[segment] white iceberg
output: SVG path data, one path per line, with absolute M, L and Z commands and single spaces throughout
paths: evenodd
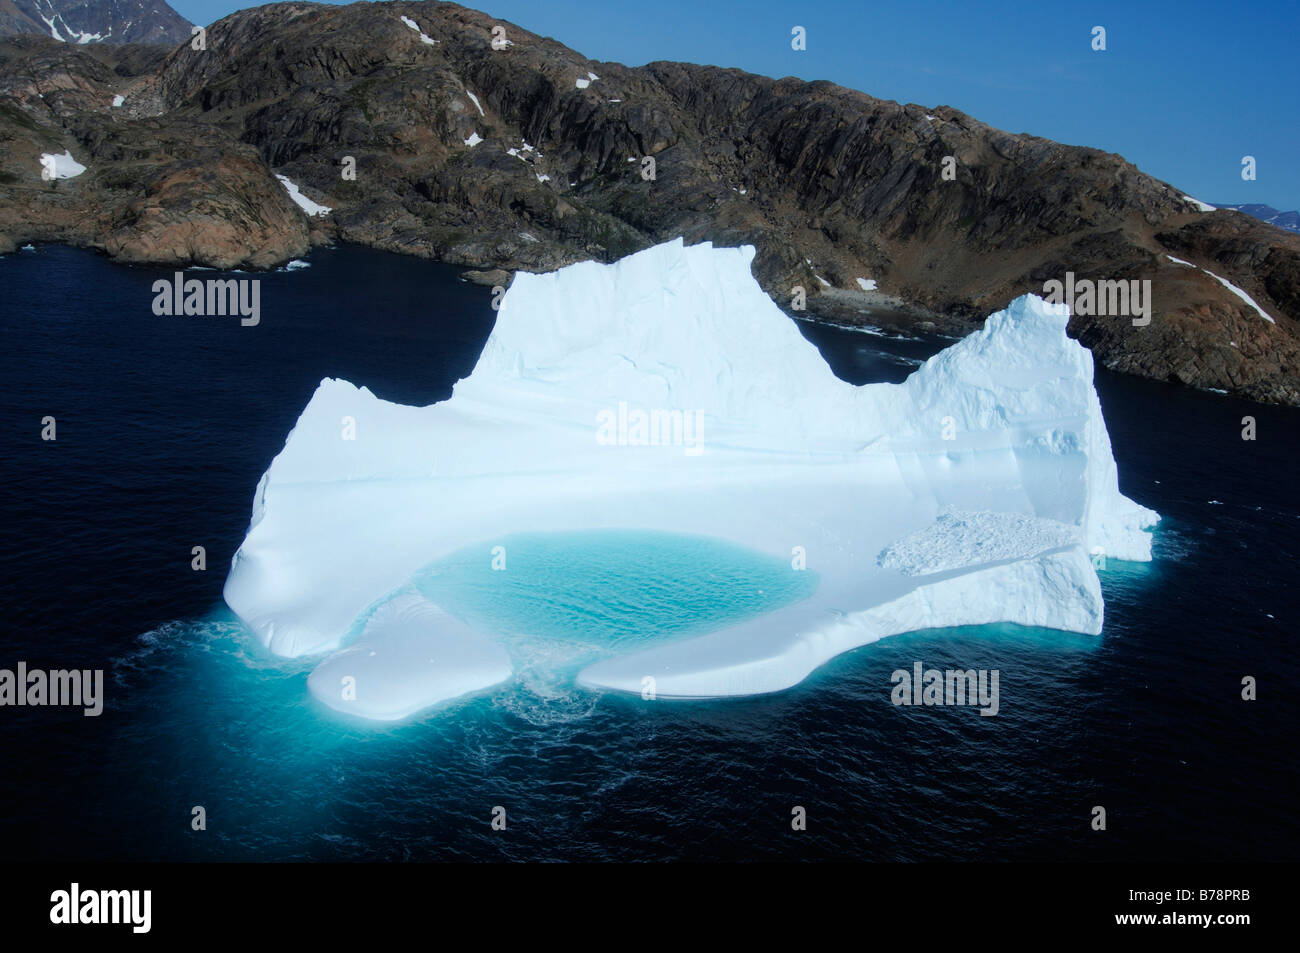
M 400 720 L 428 706 L 432 700 L 455 697 L 500 683 L 512 675 L 508 655 L 500 645 L 460 623 L 433 604 L 415 594 L 405 593 L 380 606 L 369 620 L 359 640 L 326 660 L 311 673 L 308 682 L 313 694 L 335 708 L 378 721 Z
M 901 384 L 851 385 L 840 380 L 750 274 L 754 248 L 685 247 L 679 238 L 608 265 L 583 262 L 546 275 L 517 273 L 477 365 L 447 400 L 424 408 L 392 404 L 344 380 L 324 379 L 256 489 L 251 524 L 226 581 L 225 600 L 274 653 L 291 656 L 334 651 L 360 628 L 360 640 L 324 662 L 309 682 L 316 697 L 335 708 L 388 719 L 500 682 L 510 671 L 490 632 L 472 632 L 431 604 L 394 609 L 416 570 L 457 550 L 520 533 L 609 529 L 652 530 L 717 538 L 817 571 L 820 583 L 811 598 L 718 631 L 596 661 L 577 676 L 585 686 L 640 693 L 651 676 L 657 697 L 710 697 L 775 691 L 791 686 L 833 656 L 890 634 L 925 627 L 1007 622 L 1098 634 L 1104 609 L 1092 556 L 1149 561 L 1155 513 L 1121 496 L 1088 351 L 1066 335 L 1068 309 L 1027 294 L 987 320 L 985 327 L 927 361 Z M 341 679 L 357 674 L 365 665 L 365 702 L 340 699 Z M 623 439 L 627 417 L 650 421 L 651 440 Z

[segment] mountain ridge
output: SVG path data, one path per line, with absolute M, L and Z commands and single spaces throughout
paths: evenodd
M 190 39 L 192 26 L 163 0 L 0 0 L 0 37 L 27 34 L 43 35 L 59 41 L 77 44 L 100 43 L 118 44 L 141 43 L 174 46 Z
M 1226 204 L 1215 204 L 1218 209 L 1228 209 L 1242 212 L 1267 223 L 1291 232 L 1300 233 L 1300 211 L 1281 211 L 1269 205 L 1256 203 L 1236 204 Z
M 347 241 L 483 269 L 547 270 L 590 257 L 605 261 L 672 237 L 756 246 L 755 275 L 787 311 L 802 287 L 809 315 L 842 323 L 886 323 L 963 333 L 1018 295 L 1066 277 L 1152 281 L 1155 319 L 1143 328 L 1122 317 L 1074 316 L 1070 329 L 1108 368 L 1300 405 L 1300 238 L 1235 211 L 1203 212 L 1182 194 L 1114 154 L 995 129 L 952 108 L 893 103 L 827 82 L 766 78 L 732 69 L 660 61 L 633 68 L 589 60 L 558 42 L 453 3 L 398 2 L 336 6 L 290 2 L 240 11 L 207 27 L 207 51 L 180 45 L 160 61 L 137 52 L 110 59 L 26 37 L 0 44 L 0 135 L 12 150 L 32 153 L 31 169 L 0 184 L 0 244 L 32 238 L 86 244 L 123 261 L 265 267 L 302 255 L 312 244 Z M 88 173 L 42 188 L 38 150 L 71 149 Z M 308 219 L 288 198 L 271 173 L 283 173 L 333 213 Z M 1218 279 L 1244 290 L 1276 323 L 1266 321 Z M 493 50 L 493 27 L 502 27 L 511 45 Z M 349 155 L 356 162 L 354 180 L 341 174 Z

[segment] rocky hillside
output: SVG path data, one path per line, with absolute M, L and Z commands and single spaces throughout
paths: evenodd
M 454 4 L 397 2 L 335 6 L 289 3 L 242 11 L 209 27 L 205 51 L 182 44 L 161 60 L 135 49 L 73 47 L 30 37 L 0 43 L 0 141 L 9 158 L 0 174 L 0 247 L 34 239 L 85 244 L 124 261 L 268 266 L 304 253 L 309 244 L 345 240 L 483 269 L 542 270 L 589 258 L 609 260 L 670 237 L 757 245 L 756 275 L 775 300 L 789 309 L 796 286 L 805 289 L 809 313 L 836 321 L 934 325 L 960 334 L 1025 290 L 1041 292 L 1048 280 L 1150 279 L 1153 320 L 1136 328 L 1128 316 L 1075 316 L 1070 328 L 1106 365 L 1124 371 L 1300 405 L 1300 238 L 1235 211 L 1211 211 L 1115 155 L 996 130 L 949 107 L 900 105 L 837 86 L 678 63 L 655 63 L 637 68 L 592 61 L 551 40 Z M 40 154 L 68 150 L 88 170 L 75 178 L 42 181 Z M 273 174 L 283 174 L 332 213 L 309 217 L 292 202 Z
M 191 24 L 178 14 L 163 0 L 0 0 L 0 36 L 31 34 L 48 36 L 57 41 L 77 44 L 100 43 L 121 44 L 140 43 L 173 46 L 190 40 Z

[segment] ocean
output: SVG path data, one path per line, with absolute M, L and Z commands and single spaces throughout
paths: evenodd
M 0 258 L 4 435 L 0 511 L 6 531 L 0 668 L 104 668 L 106 701 L 99 718 L 76 709 L 0 707 L 0 857 L 11 860 L 1091 860 L 1300 860 L 1300 828 L 1291 805 L 1298 778 L 1300 659 L 1297 652 L 1300 412 L 1098 371 L 1097 382 L 1125 494 L 1161 513 L 1152 564 L 1111 563 L 1101 575 L 1107 616 L 1100 638 L 1005 625 L 927 630 L 889 638 L 836 658 L 789 692 L 743 699 L 660 703 L 579 689 L 566 679 L 527 674 L 491 691 L 390 726 L 347 720 L 313 701 L 305 686 L 314 661 L 274 659 L 221 603 L 226 568 L 247 527 L 255 485 L 323 376 L 343 377 L 395 402 L 440 401 L 473 367 L 493 324 L 490 290 L 464 283 L 450 266 L 351 247 L 315 250 L 307 268 L 249 276 L 261 279 L 261 322 L 244 328 L 237 317 L 155 316 L 151 285 L 174 270 L 117 266 L 87 251 L 43 245 Z M 900 379 L 948 342 L 799 324 L 839 377 L 854 383 Z M 890 674 L 919 660 L 927 667 L 1000 670 L 1000 713 L 989 719 L 972 707 L 895 707 Z M 680 629 L 682 596 L 669 587 L 645 604 L 666 607 L 664 626 Z M 1091 829 L 1094 806 L 1106 808 L 1107 830 Z M 1257 680 L 1257 700 L 1242 700 L 1242 678 Z M 41 440 L 44 417 L 56 419 L 57 440 Z M 1254 417 L 1257 440 L 1242 440 L 1243 416 Z M 206 570 L 193 570 L 194 546 L 204 546 Z M 792 811 L 802 807 L 808 829 L 792 830 Z M 494 808 L 505 808 L 506 830 L 493 829 Z M 207 829 L 191 829 L 199 806 Z

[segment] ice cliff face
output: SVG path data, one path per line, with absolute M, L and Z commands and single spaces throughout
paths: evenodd
M 844 384 L 752 279 L 753 248 L 685 247 L 678 239 L 608 265 L 581 263 L 547 275 L 518 274 L 475 371 L 443 403 L 421 408 L 396 406 L 344 381 L 324 380 L 257 489 L 253 523 L 226 582 L 226 600 L 274 652 L 290 656 L 333 650 L 349 639 L 345 658 L 365 660 L 364 692 L 335 655 L 312 676 L 312 691 L 333 708 L 389 719 L 509 677 L 486 633 L 470 633 L 430 605 L 372 614 L 422 566 L 449 552 L 514 533 L 582 529 L 651 529 L 718 537 L 806 564 L 822 576 L 817 595 L 797 605 L 702 637 L 603 660 L 580 674 L 584 685 L 635 691 L 650 674 L 661 697 L 742 694 L 787 688 L 834 654 L 892 633 L 919 627 L 1005 621 L 1097 633 L 1103 624 L 1100 588 L 1089 555 L 1099 550 L 1112 559 L 1149 559 L 1155 513 L 1123 497 L 1092 375 L 1092 355 L 1066 335 L 1067 310 L 1026 295 L 897 385 Z M 410 658 L 441 657 L 430 672 L 411 674 Z M 341 698 L 337 687 L 351 676 L 354 697 Z M 938 563 L 917 556 L 941 547 Z
M 1080 526 L 1087 544 L 1119 559 L 1148 560 L 1154 513 L 1123 498 L 1093 378 L 1092 354 L 1067 336 L 1068 309 L 1027 294 L 987 320 L 985 327 L 928 361 L 903 384 L 856 387 L 835 379 L 818 353 L 760 289 L 749 274 L 753 248 L 716 249 L 706 243 L 685 249 L 680 241 L 658 246 L 608 266 L 585 262 L 548 275 L 521 274 L 503 303 L 496 327 L 472 376 L 456 387 L 456 398 L 490 403 L 545 398 L 587 424 L 587 409 L 635 399 L 645 407 L 704 412 L 708 429 L 729 447 L 804 452 L 861 448 L 863 454 L 906 454 L 938 478 L 932 492 L 944 496 L 945 470 L 922 465 L 921 455 L 970 453 L 1007 457 L 1012 468 L 1087 462 L 1070 480 L 1069 490 L 1038 501 L 1045 514 Z

